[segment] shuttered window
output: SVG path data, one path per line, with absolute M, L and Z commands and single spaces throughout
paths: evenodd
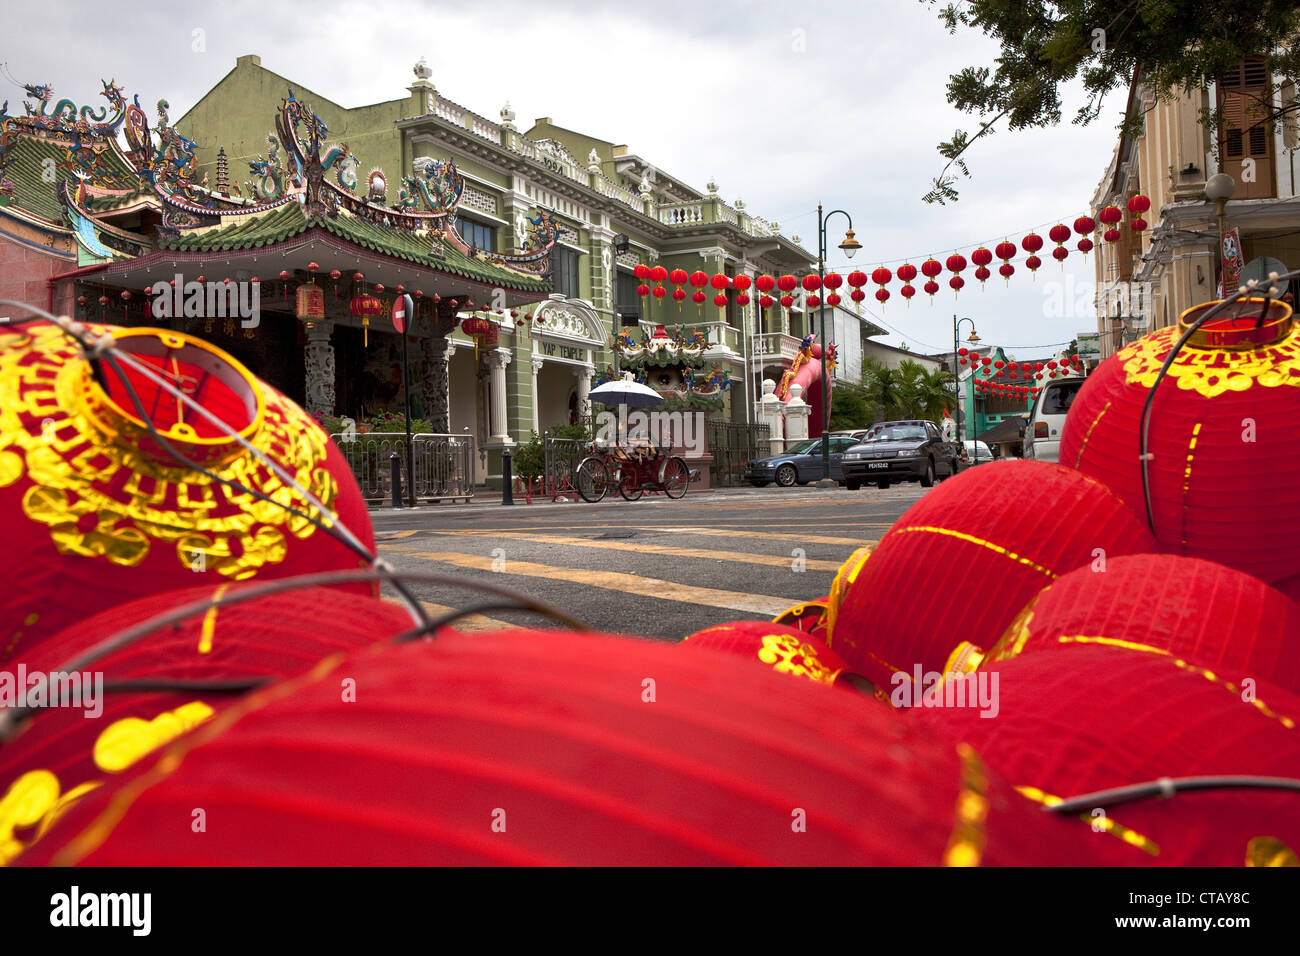
M 1233 199 L 1275 198 L 1276 194 L 1273 137 L 1273 124 L 1264 120 L 1271 109 L 1271 96 L 1268 92 L 1269 77 L 1262 58 L 1250 57 L 1242 60 L 1238 67 L 1217 79 L 1218 102 L 1221 118 L 1219 137 L 1221 167 L 1238 182 Z

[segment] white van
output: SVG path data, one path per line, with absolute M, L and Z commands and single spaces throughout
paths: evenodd
M 1084 377 L 1070 377 L 1057 380 L 1050 380 L 1044 385 L 1031 410 L 1030 418 L 1022 443 L 1023 457 L 1043 461 L 1058 462 L 1060 438 L 1070 408 L 1084 382 Z

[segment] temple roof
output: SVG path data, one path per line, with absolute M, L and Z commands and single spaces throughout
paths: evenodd
M 299 202 L 290 202 L 262 214 L 236 218 L 233 222 L 163 240 L 159 245 L 162 250 L 192 252 L 213 252 L 262 248 L 288 239 L 314 228 L 321 228 L 340 238 L 373 251 L 415 263 L 437 271 L 516 290 L 546 292 L 550 290 L 550 283 L 494 264 L 481 257 L 472 257 L 460 252 L 449 243 L 427 233 L 415 233 L 368 221 L 343 209 L 335 215 L 308 216 Z

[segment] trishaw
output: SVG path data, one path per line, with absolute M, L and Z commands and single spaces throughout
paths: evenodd
M 679 499 L 686 494 L 691 478 L 689 467 L 681 457 L 663 453 L 649 441 L 631 440 L 623 444 L 595 442 L 589 447 L 590 454 L 580 462 L 574 474 L 574 483 L 584 502 L 597 503 L 615 490 L 628 501 L 638 500 L 647 491 L 663 493 L 672 499 Z

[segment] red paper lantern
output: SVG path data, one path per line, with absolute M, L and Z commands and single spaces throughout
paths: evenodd
M 988 356 L 983 356 L 981 359 L 982 364 L 987 367 L 992 364 L 993 359 Z
M 755 287 L 759 292 L 766 293 L 771 292 L 776 286 L 776 280 L 773 276 L 766 274 L 761 274 L 755 280 Z
M 1052 257 L 1062 263 L 1062 270 L 1063 268 L 1063 262 L 1068 256 L 1068 250 L 1063 246 L 1059 246 L 1052 251 Z
M 697 289 L 702 288 L 708 284 L 709 278 L 707 274 L 702 271 L 698 270 L 690 274 L 689 280 L 691 285 Z
M 780 290 L 784 292 L 792 292 L 798 285 L 796 278 L 792 275 L 787 274 L 780 277 L 777 281 L 777 285 Z
M 826 298 L 826 303 L 831 306 L 834 307 L 839 305 L 841 301 L 841 297 L 836 293 L 829 293 Z
M 1115 557 L 1098 556 L 1091 564 L 1061 577 L 1035 597 L 986 656 L 990 662 L 1065 644 L 1090 643 L 1127 646 L 1150 653 L 1171 655 L 1219 673 L 1267 679 L 1294 693 L 1300 693 L 1300 606 L 1255 577 L 1214 562 L 1174 555 L 1144 554 Z
M 1097 227 L 1095 220 L 1089 216 L 1085 215 L 1079 217 L 1074 221 L 1073 226 L 1075 233 L 1080 236 L 1085 236 L 1095 231 Z
M 684 289 L 678 288 L 673 290 L 672 294 L 672 298 L 679 303 L 683 301 L 686 297 L 686 293 Z
M 1091 239 L 1085 237 L 1077 241 L 1076 248 L 1085 255 L 1093 249 L 1094 245 Z
M 747 294 L 742 292 L 737 295 L 736 299 L 737 305 L 744 307 L 751 303 L 751 297 Z
M 917 268 L 909 263 L 906 263 L 897 269 L 896 273 L 899 280 L 905 283 L 910 283 L 918 276 Z
M 892 274 L 890 270 L 884 267 L 877 267 L 871 275 L 871 281 L 879 285 L 884 286 L 888 284 L 892 279 Z
M 938 283 L 932 280 L 928 280 L 923 287 L 924 291 L 933 298 L 934 295 L 939 291 L 939 287 Z
M 637 295 L 643 298 L 651 294 L 651 286 L 644 284 L 637 285 Z
M 942 270 L 942 266 L 936 259 L 930 258 L 923 262 L 921 268 L 921 272 L 928 278 L 932 279 L 938 276 Z
M 875 294 L 876 299 L 883 305 L 890 297 L 890 293 L 887 289 L 882 287 Z
M 832 606 L 829 646 L 879 687 L 890 688 L 895 672 L 942 671 L 950 651 L 963 639 L 986 648 L 1003 633 L 1025 603 L 1058 577 L 1094 560 L 1097 547 L 1111 557 L 1152 549 L 1153 541 L 1116 496 L 1096 482 L 1087 481 L 1063 466 L 1014 458 L 989 469 L 974 468 L 947 479 L 917 502 L 896 522 L 857 571 L 839 606 Z M 919 588 L 929 596 L 926 615 L 917 615 L 911 602 L 896 600 L 899 594 L 916 593 Z M 966 595 L 997 592 L 999 600 L 970 602 Z
M 911 284 L 905 284 L 900 290 L 901 295 L 910 302 L 910 299 L 916 294 L 916 290 Z
M 1024 265 L 1032 272 L 1035 272 L 1042 264 L 1041 260 L 1035 255 L 1031 255 L 1026 258 Z
M 806 303 L 809 308 L 816 308 L 820 305 L 821 301 L 820 297 L 816 295 L 808 295 L 806 298 Z
M 672 270 L 668 277 L 669 281 L 674 285 L 681 286 L 687 282 L 689 277 L 684 269 L 677 268 Z
M 691 297 L 693 302 L 699 305 L 706 301 L 706 295 L 701 291 L 695 291 Z
M 731 281 L 733 287 L 741 292 L 749 289 L 751 285 L 751 277 L 741 274 L 734 277 Z
M 1136 215 L 1139 215 L 1147 211 L 1150 207 L 1150 202 L 1149 198 L 1143 195 L 1135 195 L 1129 199 L 1127 205 L 1130 212 Z
M 715 290 L 722 290 L 730 287 L 730 279 L 724 274 L 714 274 L 709 282 Z
M 1021 244 L 1023 249 L 1029 253 L 1035 253 L 1043 247 L 1043 239 L 1035 233 L 1030 233 L 1023 238 Z
M 980 710 L 968 707 L 929 707 L 917 715 L 920 721 L 973 745 L 995 770 L 1017 784 L 1023 794 L 1044 803 L 1162 779 L 1230 775 L 1292 778 L 1300 761 L 1300 698 L 1264 680 L 1254 680 L 1251 702 L 1244 702 L 1240 676 L 1203 668 L 1183 659 L 1122 646 L 1074 643 L 982 667 L 987 687 L 997 678 L 998 717 L 982 720 Z M 1291 848 L 1300 844 L 1300 821 L 1293 793 L 1236 788 L 1161 795 L 1158 789 L 1147 798 L 1081 810 L 1079 826 L 1101 830 L 1093 835 L 1094 849 L 1114 864 L 1180 866 L 1264 865 L 1253 858 L 1263 837 Z
M 1114 243 L 1119 241 L 1122 235 L 1118 229 L 1111 228 L 1105 231 L 1102 238 L 1109 243 Z
M 725 309 L 728 303 L 727 295 L 723 294 L 719 294 L 714 296 L 713 303 L 720 309 Z M 701 297 L 704 294 L 700 293 Z
M 960 275 L 955 275 L 949 279 L 949 286 L 957 293 L 964 285 L 964 281 Z
M 980 247 L 972 252 L 971 261 L 977 266 L 988 266 L 991 262 L 993 258 L 993 253 L 985 247 Z
M 1130 225 L 1131 229 L 1135 232 L 1139 232 L 1144 230 L 1147 228 L 1147 224 L 1145 220 L 1141 218 L 1135 218 L 1131 220 Z
M 688 636 L 679 646 L 693 651 L 722 652 L 753 662 L 776 673 L 804 679 L 816 684 L 847 686 L 843 678 L 852 675 L 844 661 L 819 639 L 793 627 L 769 622 L 745 620 L 712 626 Z
M 633 271 L 635 279 L 642 280 L 649 278 L 650 274 L 650 267 L 645 264 L 637 264 Z
M 668 278 L 668 271 L 664 266 L 658 265 L 651 268 L 649 276 L 651 280 L 657 283 L 661 283 Z
M 1049 229 L 1049 238 L 1059 245 L 1068 240 L 1071 236 L 1070 228 L 1063 224 L 1058 224 Z
M 667 290 L 662 286 L 655 286 L 652 290 L 652 295 L 658 299 L 663 298 Z
M 1109 205 L 1100 210 L 1098 217 L 1103 224 L 1113 225 L 1119 223 L 1123 217 L 1122 211 L 1117 206 Z
M 128 381 L 167 444 L 208 470 L 306 510 L 311 506 L 220 428 L 190 410 L 150 380 L 124 366 L 125 382 L 107 366 L 98 380 L 73 343 L 54 325 L 34 323 L 0 334 L 0 431 L 4 435 L 5 483 L 0 489 L 0 514 L 5 515 L 6 548 L 0 549 L 0 573 L 23 584 L 0 593 L 0 634 L 7 635 L 4 654 L 18 660 L 31 644 L 96 612 L 153 592 L 213 581 L 265 580 L 313 571 L 358 568 L 361 560 L 335 538 L 272 505 L 250 505 L 247 495 L 180 465 L 147 431 L 125 386 Z M 173 376 L 205 382 L 199 399 L 205 408 L 321 499 L 368 549 L 374 544 L 366 505 L 339 448 L 305 412 L 222 350 L 184 332 L 92 325 L 93 333 L 111 332 L 120 349 Z M 50 426 L 60 441 L 51 444 L 45 428 Z
M 1175 359 L 1152 405 L 1148 470 L 1154 532 L 1164 550 L 1214 560 L 1272 582 L 1291 576 L 1300 564 L 1300 526 L 1292 501 L 1294 436 L 1300 433 L 1300 375 L 1290 357 L 1300 353 L 1300 335 L 1287 304 L 1273 302 L 1259 327 L 1263 299 L 1236 303 L 1195 333 Z M 1178 325 L 1145 336 L 1100 364 L 1085 380 L 1061 435 L 1060 460 L 1111 486 L 1145 524 L 1147 515 L 1138 437 L 1143 405 L 1176 338 L 1210 307 L 1210 302 L 1183 313 Z
M 854 288 L 850 293 L 850 297 L 853 302 L 860 303 L 865 299 L 865 294 L 863 290 L 859 288 Z
M 1017 249 L 1014 243 L 1004 240 L 996 245 L 995 249 L 996 257 L 1006 262 L 1013 258 L 1017 253 Z
M 793 296 L 785 295 L 780 298 L 780 303 L 784 308 L 789 309 L 794 303 Z
M 840 288 L 843 283 L 843 278 L 835 272 L 825 274 L 822 280 L 823 287 L 827 289 L 834 290 Z
M 1014 274 L 1015 268 L 1009 263 L 1005 263 L 999 267 L 999 274 L 1006 280 L 1008 287 L 1010 277 Z
M 331 654 L 363 648 L 413 628 L 412 618 L 397 604 L 324 587 L 284 592 L 238 604 L 210 604 L 177 623 L 163 627 L 100 658 L 91 666 L 107 685 L 136 680 L 210 683 L 295 678 Z M 0 849 L 0 863 L 34 842 L 63 809 L 59 797 L 110 784 L 191 727 L 209 723 L 217 713 L 241 701 L 241 695 L 210 689 L 181 687 L 174 691 L 121 689 L 102 694 L 98 717 L 87 720 L 84 708 L 53 707 L 32 715 L 23 730 L 0 746 L 0 795 L 27 790 L 33 801 L 22 816 L 33 822 L 5 835 L 19 838 Z M 88 647 L 159 615 L 239 589 L 238 583 L 232 589 L 217 584 L 149 595 L 89 617 L 52 636 L 23 656 L 28 673 L 50 673 L 84 653 Z
M 965 257 L 959 254 L 953 254 L 948 257 L 946 261 L 946 265 L 949 271 L 955 273 L 959 273 L 966 268 L 967 264 Z
M 868 280 L 867 275 L 860 270 L 852 270 L 847 277 L 847 282 L 849 286 L 856 289 L 865 285 Z
M 803 289 L 807 292 L 813 292 L 821 287 L 821 280 L 816 274 L 808 274 L 803 277 L 801 284 Z
M 762 295 L 759 300 L 759 304 L 761 309 L 765 310 L 771 307 L 774 303 L 773 298 L 767 295 Z
M 984 768 L 977 753 L 850 694 L 779 675 L 726 653 L 600 635 L 512 630 L 361 653 L 253 701 L 167 747 L 155 764 L 168 770 L 116 806 L 115 825 L 95 841 L 77 839 L 121 791 L 101 787 L 69 810 L 20 862 L 98 865 L 382 865 L 557 864 L 606 865 L 1005 865 L 1097 862 L 1096 836 L 1076 822 L 1052 818 Z M 190 810 L 198 793 L 209 820 L 223 820 L 222 839 L 194 839 Z M 355 680 L 356 701 L 340 705 L 340 680 Z M 507 839 L 494 839 L 493 822 L 506 829 Z

